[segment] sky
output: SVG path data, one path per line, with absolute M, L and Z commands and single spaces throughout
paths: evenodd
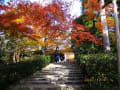
M 74 16 L 74 18 L 79 17 L 82 13 L 82 9 L 81 5 L 82 7 L 80 0 L 66 0 L 67 2 L 71 1 L 72 3 L 70 10 L 70 12 L 68 12 L 72 15 L 70 16 Z M 32 2 L 38 2 L 43 3 L 43 1 L 41 0 L 29 0 Z M 9 1 L 10 0 L 5 0 L 5 3 Z M 50 2 L 47 2 L 51 0 L 47 0 L 46 4 L 47 3 L 48 3 Z

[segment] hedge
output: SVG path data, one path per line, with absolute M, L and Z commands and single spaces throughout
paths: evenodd
M 2 90 L 7 87 L 11 84 L 29 75 L 30 75 L 38 70 L 42 70 L 40 69 L 42 68 L 49 64 L 51 60 L 50 56 L 46 56 L 42 55 L 41 56 L 37 56 L 30 60 L 20 61 L 22 62 L 11 64 L 6 65 L 8 64 L 1 64 L 0 67 L 0 90 Z
M 118 71 L 117 73 L 118 69 L 117 68 L 117 56 L 113 54 L 103 54 L 99 53 L 101 54 L 94 54 L 82 55 L 78 55 L 77 58 L 77 62 L 83 74 L 84 73 L 87 80 L 88 78 L 88 82 L 96 82 L 94 83 L 100 82 L 104 82 L 110 85 L 110 84 L 112 85 L 116 85 L 118 84 L 117 79 L 118 73 L 117 75 Z

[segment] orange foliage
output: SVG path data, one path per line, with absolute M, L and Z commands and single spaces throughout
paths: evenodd
M 0 30 L 4 30 L 5 32 L 9 33 L 10 37 L 15 38 L 13 37 L 23 36 L 28 37 L 28 38 L 33 40 L 39 43 L 37 44 L 41 46 L 52 50 L 55 46 L 55 45 L 59 44 L 59 45 L 63 43 L 58 41 L 57 42 L 56 38 L 60 38 L 65 39 L 69 36 L 66 34 L 70 27 L 71 23 L 69 20 L 68 22 L 69 14 L 67 14 L 67 8 L 70 6 L 66 3 L 64 3 L 60 0 L 53 0 L 53 2 L 45 6 L 43 6 L 37 3 L 23 2 L 19 2 L 21 3 L 16 4 L 16 6 L 10 3 L 7 5 L 0 6 L 0 10 L 4 10 L 4 12 L 2 13 L 0 13 Z
M 76 41 L 76 45 L 79 45 L 81 42 L 83 42 L 87 40 L 87 41 L 93 42 L 94 43 L 98 45 L 102 45 L 102 43 L 100 39 L 91 34 L 91 33 L 85 30 L 85 27 L 83 25 L 74 24 L 74 26 L 72 30 L 71 36 L 72 40 L 75 40 Z M 78 29 L 80 28 L 81 30 Z M 80 26 L 81 26 L 81 29 Z M 79 28 L 78 27 L 79 27 Z
M 65 10 L 66 10 L 65 6 L 62 2 L 53 0 L 52 4 L 48 4 L 47 6 L 41 6 L 40 4 L 34 3 L 23 3 L 25 2 L 18 3 L 16 8 L 11 4 L 9 3 L 8 5 L 0 6 L 0 10 L 4 10 L 6 12 L 1 14 L 0 15 L 0 20 L 1 28 L 0 26 L 1 31 L 3 29 L 6 31 L 10 30 L 10 34 L 17 33 L 17 32 L 20 33 L 24 34 L 24 35 L 29 37 L 33 39 L 46 37 L 46 36 L 50 38 L 57 37 L 61 34 L 63 34 L 65 30 L 68 30 L 69 26 L 67 19 L 66 19 L 69 15 L 66 14 Z M 22 19 L 20 22 L 20 18 L 22 17 Z M 38 36 L 41 34 L 42 34 L 42 36 Z M 64 5 L 64 9 L 62 8 Z M 12 34 L 11 36 L 13 36 Z
M 107 24 L 112 27 L 114 27 L 114 21 L 109 19 L 107 19 Z
M 78 29 L 77 30 L 83 31 L 87 28 L 83 25 L 79 24 L 77 24 L 73 22 L 73 25 L 75 29 L 72 30 Z
M 97 11 L 98 13 L 100 10 L 100 5 L 98 1 L 99 0 L 86 0 L 87 2 L 88 3 L 83 3 L 83 5 L 85 8 L 85 13 L 83 14 L 87 15 L 88 19 L 89 20 L 93 19 Z
M 95 22 L 95 27 L 97 28 L 100 33 L 102 33 L 103 32 L 102 23 L 98 21 L 99 22 Z

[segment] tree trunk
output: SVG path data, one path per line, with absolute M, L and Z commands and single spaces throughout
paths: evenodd
M 43 55 L 45 55 L 45 48 L 43 46 L 41 49 Z
M 41 49 L 44 56 L 46 53 L 47 47 L 46 43 L 45 46 L 44 45 Z M 45 36 L 44 40 L 44 44 L 46 42 L 47 38 Z
M 16 57 L 17 62 L 20 62 L 20 52 L 21 51 L 17 50 Z
M 13 56 L 13 62 L 16 63 L 16 51 L 12 52 L 14 53 Z
M 56 53 L 60 52 L 59 51 L 59 46 L 57 44 L 56 49 Z
M 102 26 L 103 28 L 103 37 L 104 49 L 105 53 L 109 53 L 110 51 L 110 45 L 109 36 L 107 24 L 105 10 L 105 8 L 102 8 L 100 13 Z M 101 7 L 105 6 L 104 5 L 104 0 L 101 0 L 100 3 L 101 3 Z
M 10 54 L 9 63 L 13 63 L 14 62 L 13 59 L 13 52 L 10 52 Z
M 19 61 L 19 51 L 17 46 L 14 51 L 13 58 L 14 63 L 20 62 Z
M 117 7 L 116 0 L 113 0 L 114 10 L 114 17 L 115 21 L 114 19 L 115 26 L 115 30 L 117 42 L 117 49 L 118 63 L 118 78 L 119 86 L 119 90 L 120 90 L 120 38 L 119 25 L 118 16 Z

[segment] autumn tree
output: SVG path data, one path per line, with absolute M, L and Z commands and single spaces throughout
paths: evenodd
M 55 43 L 53 42 L 56 38 L 60 37 L 64 37 L 64 32 L 65 34 L 67 29 L 68 31 L 69 26 L 68 17 L 69 17 L 66 12 L 67 5 L 60 1 L 56 1 L 54 0 L 52 3 L 45 6 L 43 6 L 37 3 L 23 2 L 18 3 L 16 7 L 14 7 L 14 5 L 10 3 L 7 4 L 9 5 L 2 5 L 0 8 L 0 9 L 6 11 L 0 15 L 0 29 L 3 30 L 8 33 L 11 38 L 21 36 L 26 36 L 38 42 L 45 50 L 50 42 Z
M 88 17 L 89 20 L 94 19 L 95 20 L 96 18 L 95 25 L 97 29 L 98 27 L 99 32 L 102 32 L 103 38 L 104 47 L 104 51 L 107 53 L 110 52 L 110 44 L 108 30 L 106 18 L 105 8 L 103 8 L 104 4 L 104 0 L 101 0 L 100 2 L 97 0 L 86 0 L 86 2 L 84 4 L 85 10 L 86 8 L 85 14 L 89 16 Z M 100 16 L 99 18 L 99 14 L 100 12 Z
M 92 42 L 98 45 L 102 45 L 102 43 L 100 39 L 95 35 L 96 31 L 95 29 L 96 27 L 96 23 L 95 23 L 97 19 L 96 13 L 98 13 L 94 11 L 98 11 L 97 10 L 99 11 L 100 8 L 98 3 L 95 2 L 97 1 L 89 0 L 88 2 L 85 0 L 83 4 L 84 6 L 84 11 L 83 15 L 76 19 L 74 23 L 73 21 L 73 27 L 71 36 L 74 41 L 75 39 L 76 44 L 79 45 L 81 45 L 79 44 L 86 41 L 91 42 Z
M 101 21 L 103 29 L 103 39 L 105 51 L 107 53 L 111 52 L 110 51 L 110 45 L 109 36 L 107 24 L 106 15 L 105 8 L 103 8 L 105 2 L 103 1 L 105 0 L 101 0 L 100 3 L 101 9 L 100 13 Z

